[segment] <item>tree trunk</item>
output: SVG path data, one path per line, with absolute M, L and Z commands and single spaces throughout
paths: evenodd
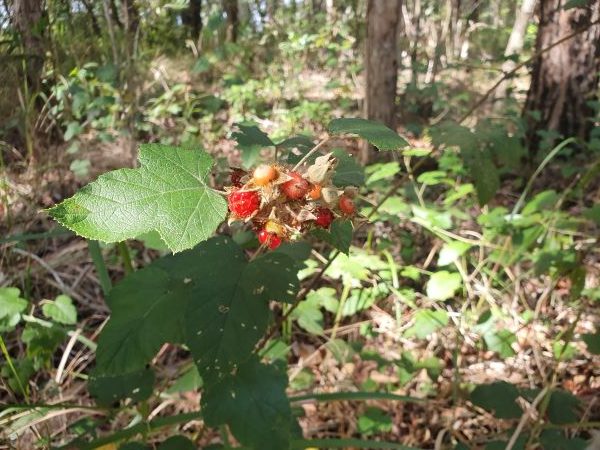
M 600 19 L 600 2 L 590 2 L 588 6 L 563 10 L 565 0 L 542 0 L 539 7 L 540 21 L 536 43 L 537 52 L 578 30 L 582 30 L 579 34 L 538 57 L 534 63 L 531 82 L 524 110 L 524 114 L 528 127 L 526 137 L 531 155 L 539 149 L 541 139 L 538 132 L 542 130 L 554 131 L 565 137 L 575 137 L 586 140 L 593 126 L 594 108 L 587 103 L 598 99 L 598 85 L 600 69 L 600 24 L 590 25 Z
M 92 3 L 88 0 L 84 0 L 81 2 L 85 5 L 83 6 L 85 7 L 91 22 L 93 31 L 96 36 L 100 36 L 101 34 L 101 30 L 96 16 L 94 12 L 94 8 Z
M 523 0 L 521 7 L 517 12 L 515 20 L 504 55 L 506 57 L 518 55 L 521 51 L 523 47 L 525 35 L 528 23 L 532 16 L 535 8 L 536 0 Z M 495 95 L 496 100 L 506 98 L 510 84 L 510 80 L 505 80 L 497 89 Z M 507 59 L 502 66 L 502 73 L 510 73 L 516 66 L 514 59 Z
M 182 17 L 182 21 L 184 25 L 188 27 L 189 31 L 189 35 L 192 39 L 196 41 L 199 39 L 201 31 L 203 26 L 201 14 L 202 0 L 190 0 L 187 10 L 183 12 Z
M 37 91 L 40 87 L 44 58 L 44 33 L 45 27 L 39 25 L 44 13 L 41 0 L 14 0 L 12 3 L 12 20 L 15 27 L 20 36 L 26 59 L 26 72 L 25 74 L 30 91 Z
M 238 28 L 238 4 L 237 0 L 224 0 L 224 7 L 227 17 L 227 25 L 228 23 L 227 32 L 227 37 L 229 41 L 233 42 L 237 42 Z
M 401 11 L 401 0 L 367 0 L 367 32 L 365 58 L 366 77 L 365 114 L 366 118 L 382 122 L 394 130 L 396 126 L 396 103 L 398 62 L 397 57 L 397 36 L 399 19 Z M 366 146 L 361 150 L 360 159 L 365 165 L 371 159 L 373 152 L 372 148 Z

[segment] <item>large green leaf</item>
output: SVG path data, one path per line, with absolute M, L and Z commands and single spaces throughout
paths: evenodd
M 237 123 L 236 126 L 238 127 L 239 131 L 232 133 L 232 138 L 236 140 L 241 151 L 242 155 L 242 164 L 244 168 L 249 168 L 256 164 L 260 157 L 260 151 L 265 147 L 269 147 L 275 145 L 268 135 L 261 130 L 256 125 L 249 123 Z
M 91 395 L 96 398 L 97 402 L 102 405 L 110 405 L 116 401 L 130 397 L 134 401 L 140 401 L 148 398 L 152 394 L 155 378 L 154 373 L 150 368 L 145 368 L 138 371 L 122 374 L 108 375 L 110 374 L 97 374 L 95 370 L 90 374 L 88 386 Z
M 398 135 L 397 133 L 381 123 L 373 121 L 357 118 L 341 118 L 332 120 L 328 126 L 329 132 L 337 134 L 344 133 L 357 134 L 372 144 L 380 150 L 396 150 L 401 149 L 409 145 L 407 141 Z
M 218 359 L 228 355 L 234 358 L 247 356 L 269 320 L 268 300 L 290 301 L 295 295 L 298 285 L 295 261 L 283 253 L 269 254 L 248 263 L 241 249 L 231 238 L 215 237 L 186 252 L 167 256 L 130 275 L 113 288 L 107 300 L 112 312 L 110 319 L 99 337 L 96 359 L 99 373 L 122 374 L 142 370 L 164 342 L 187 343 L 205 359 L 206 365 L 214 368 Z M 213 353 L 203 353 L 209 348 Z
M 205 269 L 202 273 L 207 282 L 203 284 L 201 294 L 202 301 L 190 301 L 186 316 L 186 342 L 191 350 L 200 373 L 207 384 L 227 375 L 239 364 L 249 357 L 256 343 L 265 332 L 271 315 L 268 305 L 270 300 L 277 300 L 287 302 L 294 300 L 298 287 L 297 266 L 293 259 L 282 253 L 273 253 L 264 255 L 248 263 L 239 250 L 231 245 L 221 246 L 220 260 L 211 267 Z
M 319 228 L 315 228 L 312 232 L 316 237 L 328 243 L 343 253 L 348 254 L 353 234 L 353 230 L 351 221 L 342 219 L 337 219 L 331 223 L 330 231 Z
M 520 417 L 523 414 L 521 408 L 517 405 L 516 400 L 519 395 L 519 390 L 513 385 L 503 381 L 499 381 L 491 384 L 479 385 L 475 388 L 471 394 L 471 400 L 474 404 L 483 408 L 493 413 L 495 417 L 499 418 L 508 419 Z
M 335 185 L 343 188 L 350 185 L 355 186 L 361 186 L 365 183 L 364 168 L 356 162 L 355 158 L 348 154 L 346 150 L 342 149 L 335 149 L 332 154 L 337 158 L 338 162 L 332 181 Z
M 142 167 L 135 169 L 120 169 L 102 175 L 95 181 L 87 185 L 72 197 L 49 209 L 49 213 L 62 224 L 83 237 L 108 242 L 114 242 L 138 236 L 148 231 L 157 230 L 162 239 L 172 251 L 176 252 L 191 248 L 198 243 L 209 238 L 226 215 L 227 207 L 225 199 L 207 185 L 206 180 L 214 161 L 205 151 L 179 148 L 156 144 L 147 144 L 140 147 L 139 160 Z
M 226 376 L 210 389 L 206 390 L 202 397 L 202 408 L 206 424 L 210 426 L 216 426 L 227 424 L 235 437 L 244 445 L 263 450 L 280 450 L 289 448 L 292 421 L 290 405 L 285 392 L 287 385 L 287 377 L 273 366 L 264 365 L 254 358 L 240 365 L 234 373 Z

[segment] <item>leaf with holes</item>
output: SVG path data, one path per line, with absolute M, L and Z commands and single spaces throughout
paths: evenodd
M 88 385 L 89 392 L 94 397 L 100 405 L 110 405 L 117 401 L 127 398 L 129 398 L 133 401 L 139 401 L 147 399 L 152 394 L 155 378 L 154 373 L 150 368 L 145 368 L 138 371 L 131 372 L 126 374 L 99 374 L 94 370 L 90 375 Z
M 218 259 L 213 266 L 202 271 L 204 281 L 198 294 L 198 300 L 189 302 L 185 322 L 186 341 L 193 355 L 198 369 L 206 384 L 210 384 L 230 373 L 237 365 L 248 359 L 256 343 L 264 333 L 271 317 L 269 301 L 274 300 L 289 302 L 294 300 L 298 287 L 297 266 L 293 259 L 282 253 L 274 252 L 260 257 L 251 262 L 247 261 L 237 246 L 230 241 L 229 245 L 221 247 Z
M 205 392 L 202 397 L 202 408 L 206 424 L 210 426 L 218 426 L 226 423 L 235 437 L 244 445 L 263 450 L 279 450 L 288 448 L 291 435 L 292 420 L 289 402 L 285 392 L 287 385 L 287 375 L 278 371 L 275 367 L 262 364 L 254 358 L 240 365 L 233 374 L 229 374 Z
M 336 134 L 346 133 L 351 134 L 356 134 L 365 139 L 380 150 L 398 150 L 408 146 L 408 142 L 394 131 L 381 123 L 373 121 L 357 118 L 342 118 L 332 120 L 328 126 L 330 132 Z
M 142 167 L 135 169 L 120 169 L 102 175 L 95 181 L 87 185 L 72 197 L 49 209 L 49 214 L 62 224 L 81 236 L 106 242 L 116 242 L 135 237 L 153 230 L 157 230 L 161 238 L 173 252 L 178 252 L 192 247 L 211 236 L 226 216 L 227 208 L 225 199 L 207 185 L 206 179 L 213 165 L 213 159 L 205 151 L 179 148 L 157 144 L 147 144 L 140 147 L 139 160 Z

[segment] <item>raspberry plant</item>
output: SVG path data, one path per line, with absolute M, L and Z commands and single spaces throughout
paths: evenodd
M 290 246 L 308 232 L 328 242 L 339 251 L 347 252 L 352 238 L 353 220 L 357 223 L 355 199 L 363 178 L 358 166 L 344 150 L 319 155 L 323 142 L 309 149 L 313 142 L 299 136 L 276 144 L 280 158 L 276 161 L 259 165 L 249 172 L 236 168 L 229 173 L 230 184 L 219 190 L 209 184 L 209 174 L 213 168 L 213 158 L 201 149 L 187 149 L 155 144 L 140 145 L 140 168 L 116 170 L 103 175 L 68 199 L 50 209 L 49 213 L 59 222 L 85 238 L 116 243 L 154 230 L 174 254 L 163 257 L 127 276 L 111 290 L 106 299 L 112 315 L 99 335 L 95 367 L 90 375 L 89 388 L 100 404 L 108 404 L 128 398 L 139 402 L 153 393 L 154 373 L 149 364 L 164 343 L 181 344 L 189 349 L 203 382 L 201 413 L 207 426 L 227 425 L 240 444 L 256 449 L 277 450 L 289 448 L 293 439 L 299 438 L 286 391 L 287 381 L 284 368 L 261 361 L 260 351 L 273 317 L 271 302 L 296 305 L 302 298 L 297 272 L 303 265 Z M 328 126 L 331 133 L 358 134 L 382 150 L 398 150 L 408 145 L 405 140 L 383 125 L 359 119 L 336 119 Z M 226 220 L 230 222 L 240 221 L 255 232 L 262 246 L 251 257 L 224 231 L 215 236 L 216 229 Z M 235 136 L 242 150 L 275 146 L 270 138 L 256 127 L 242 125 Z

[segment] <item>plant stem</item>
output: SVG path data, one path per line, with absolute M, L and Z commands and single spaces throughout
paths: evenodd
M 108 295 L 112 287 L 112 284 L 110 278 L 98 241 L 92 240 L 88 240 L 88 249 L 96 270 L 98 276 L 103 293 L 106 297 Z
M 123 264 L 124 271 L 126 275 L 134 272 L 132 261 L 129 249 L 125 241 L 120 241 L 117 245 L 118 250 L 122 260 Z
M 339 326 L 341 319 L 343 310 L 347 299 L 350 293 L 351 288 L 350 284 L 345 284 L 341 295 L 340 300 L 336 314 L 333 327 L 330 338 L 331 340 L 335 339 Z
M 29 397 L 19 376 L 19 375 L 14 366 L 11 358 L 8 352 L 4 341 L 2 335 L 0 335 L 0 348 L 4 356 L 7 361 L 7 363 L 17 382 L 19 389 L 21 393 L 25 399 L 26 403 L 29 403 Z

